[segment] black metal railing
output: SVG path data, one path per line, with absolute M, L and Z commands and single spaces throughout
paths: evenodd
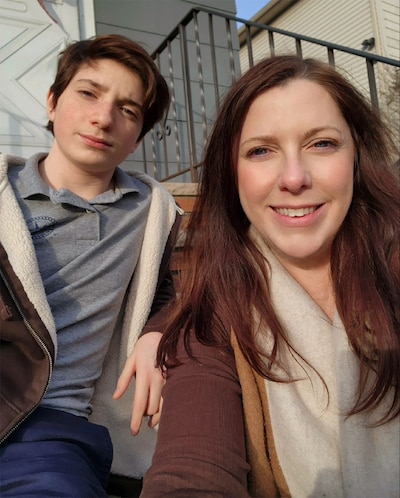
M 324 52 L 319 57 L 324 57 L 331 65 L 335 65 L 338 54 L 346 54 L 354 59 L 365 61 L 366 79 L 368 83 L 369 96 L 373 104 L 379 108 L 379 96 L 376 71 L 377 64 L 396 69 L 400 67 L 400 61 L 388 58 L 368 52 L 347 47 L 250 21 L 209 9 L 201 8 L 193 8 L 152 54 L 170 86 L 172 99 L 168 118 L 164 126 L 157 125 L 143 142 L 143 160 L 146 172 L 161 181 L 173 180 L 183 182 L 198 182 L 198 165 L 208 133 L 223 94 L 242 70 L 243 50 L 247 51 L 247 57 L 244 65 L 248 67 L 254 64 L 253 44 L 256 35 L 267 33 L 263 56 L 273 55 L 279 51 L 279 37 L 293 42 L 293 51 L 301 56 L 313 46 Z M 238 23 L 242 24 L 239 37 Z

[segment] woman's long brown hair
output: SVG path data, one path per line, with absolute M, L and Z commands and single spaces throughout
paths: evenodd
M 271 373 L 270 364 L 276 362 L 278 346 L 286 341 L 283 327 L 276 315 L 269 291 L 268 276 L 263 258 L 248 235 L 249 222 L 239 202 L 236 170 L 240 133 L 250 105 L 260 94 L 293 78 L 304 78 L 320 84 L 330 93 L 348 124 L 356 147 L 354 194 L 348 214 L 334 242 L 331 259 L 331 272 L 337 308 L 346 330 L 351 347 L 360 360 L 360 376 L 359 391 L 350 414 L 375 409 L 387 395 L 391 401 L 389 410 L 379 422 L 384 423 L 399 415 L 400 409 L 400 259 L 399 243 L 400 195 L 398 177 L 392 165 L 394 158 L 389 134 L 379 115 L 362 95 L 334 69 L 317 60 L 288 55 L 266 59 L 252 68 L 233 85 L 220 109 L 205 152 L 197 201 L 188 224 L 180 293 L 170 324 L 161 342 L 158 357 L 159 364 L 166 368 L 174 366 L 179 335 L 183 334 L 187 351 L 190 356 L 189 335 L 192 330 L 200 342 L 226 349 L 230 347 L 230 330 L 235 330 L 240 347 L 251 366 L 265 378 L 280 381 Z M 255 310 L 272 333 L 275 345 L 267 360 L 255 343 L 251 310 Z M 372 370 L 376 373 L 372 387 L 367 387 L 367 379 Z

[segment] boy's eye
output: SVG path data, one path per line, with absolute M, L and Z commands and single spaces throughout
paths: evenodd
M 140 118 L 140 111 L 134 107 L 133 108 L 129 106 L 121 106 L 120 109 L 122 111 L 123 115 L 132 120 L 139 120 Z
M 79 93 L 86 97 L 94 97 L 94 95 L 91 91 L 87 90 L 79 90 Z
M 134 117 L 136 116 L 136 113 L 131 109 L 127 107 L 123 107 L 125 106 L 121 107 L 121 110 L 126 114 L 129 116 Z

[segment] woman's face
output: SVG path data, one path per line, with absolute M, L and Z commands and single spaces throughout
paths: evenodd
M 239 142 L 239 150 L 237 171 L 240 202 L 249 220 L 284 266 L 312 267 L 329 264 L 332 243 L 348 211 L 353 196 L 353 174 L 355 149 L 350 130 L 337 105 L 329 94 L 320 84 L 304 79 L 294 79 L 281 86 L 270 89 L 256 98 L 250 107 L 243 126 Z

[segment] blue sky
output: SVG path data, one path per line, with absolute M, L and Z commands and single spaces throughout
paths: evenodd
M 248 20 L 255 14 L 265 6 L 270 1 L 266 0 L 236 0 L 237 16 L 238 17 Z

